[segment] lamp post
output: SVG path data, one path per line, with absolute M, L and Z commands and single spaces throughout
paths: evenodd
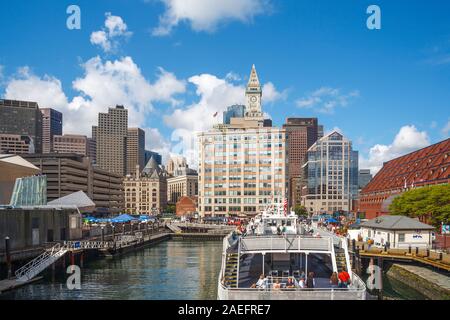
M 104 242 L 104 225 L 102 225 L 101 228 L 101 241 Z
M 11 260 L 10 247 L 10 239 L 7 235 L 5 238 L 5 247 L 6 255 L 7 273 L 7 277 L 8 279 L 11 278 L 12 274 Z

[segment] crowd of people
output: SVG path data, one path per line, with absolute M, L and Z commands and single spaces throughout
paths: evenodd
M 301 271 L 298 281 L 295 277 L 288 277 L 285 283 L 282 283 L 278 277 L 274 279 L 267 277 L 263 274 L 261 274 L 257 282 L 252 285 L 251 288 L 262 289 L 267 289 L 271 288 L 272 290 L 289 289 L 312 289 L 316 288 L 315 274 L 312 271 L 308 272 L 307 278 L 304 271 Z M 339 288 L 344 289 L 348 288 L 351 283 L 351 278 L 345 267 L 339 272 L 333 272 L 329 280 L 330 286 L 333 289 Z

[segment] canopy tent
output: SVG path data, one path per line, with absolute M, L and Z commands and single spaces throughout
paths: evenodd
M 330 218 L 325 221 L 328 223 L 338 223 L 339 221 L 333 218 Z
M 120 215 L 109 220 L 113 223 L 122 223 L 129 222 L 135 220 L 140 220 L 138 219 L 133 217 L 127 214 L 124 214 Z

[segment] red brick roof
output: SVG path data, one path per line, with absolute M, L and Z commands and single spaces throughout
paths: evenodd
M 450 138 L 443 141 L 384 163 L 382 168 L 365 188 L 362 190 L 361 195 L 367 195 L 376 192 L 404 188 L 405 184 L 409 188 L 412 186 L 420 186 L 439 183 L 445 183 L 449 181 L 450 177 Z

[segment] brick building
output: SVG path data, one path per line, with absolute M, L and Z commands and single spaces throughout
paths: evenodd
M 192 215 L 196 213 L 197 211 L 197 200 L 198 198 L 196 196 L 192 197 L 184 196 L 180 198 L 180 199 L 176 204 L 176 216 Z
M 382 215 L 389 214 L 389 206 L 394 198 L 404 192 L 413 188 L 436 184 L 450 183 L 450 138 L 443 141 L 384 163 L 382 168 L 365 188 L 361 191 L 358 211 L 364 213 L 366 218 L 370 219 Z

